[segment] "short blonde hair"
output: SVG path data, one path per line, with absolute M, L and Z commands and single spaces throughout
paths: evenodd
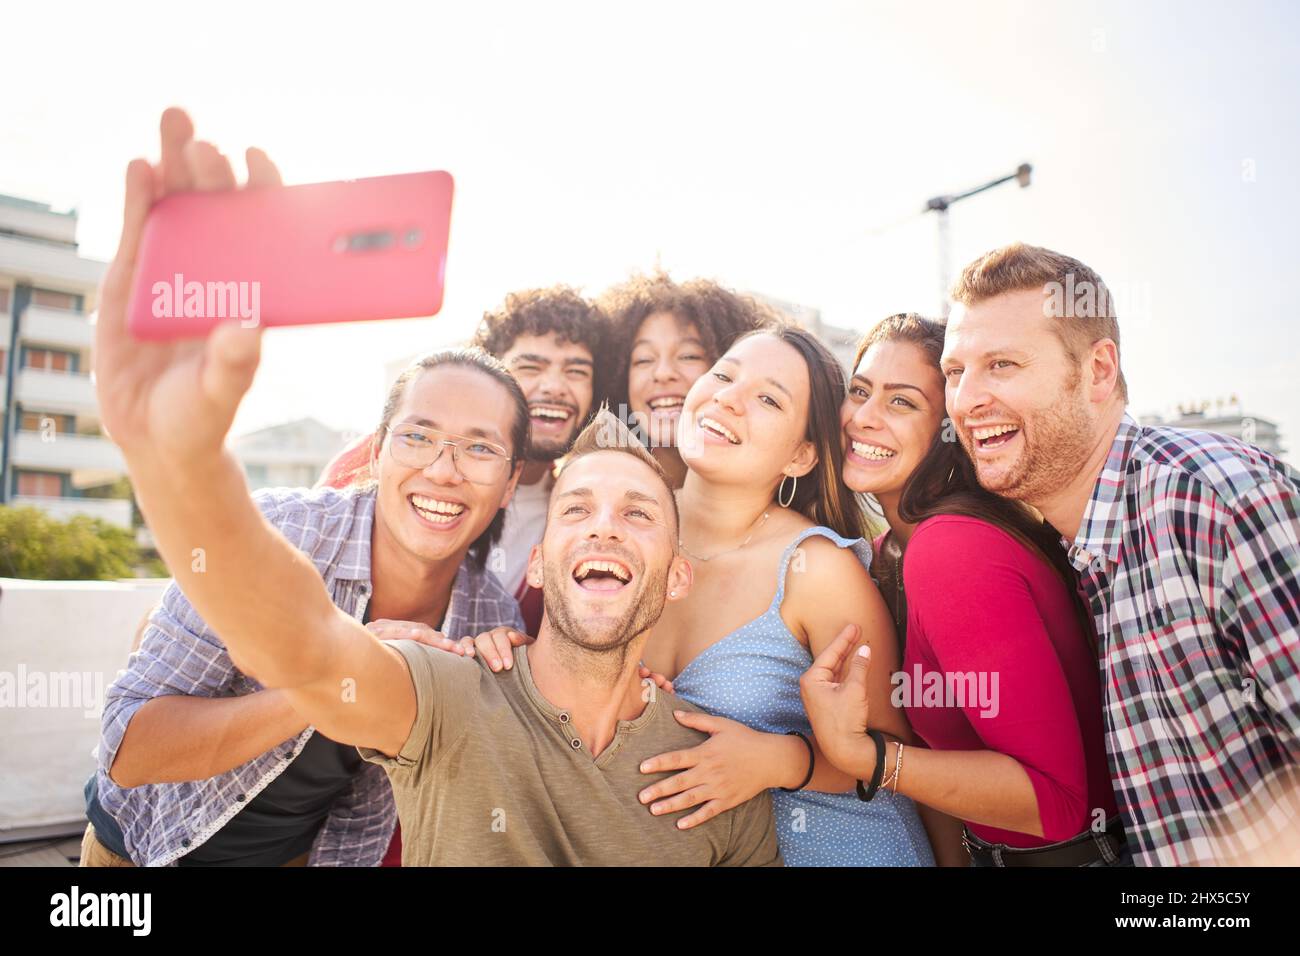
M 969 306 L 1008 292 L 1036 290 L 1055 295 L 1081 289 L 1091 293 L 1092 306 L 1079 312 L 1072 301 L 1067 300 L 1052 326 L 1069 358 L 1077 364 L 1085 351 L 1103 338 L 1115 342 L 1118 363 L 1120 340 L 1119 328 L 1111 294 L 1102 279 L 1095 271 L 1076 259 L 1048 249 L 1017 242 L 985 253 L 964 268 L 950 295 L 954 302 Z M 1119 394 L 1127 402 L 1128 392 L 1122 369 L 1117 369 Z
M 673 529 L 673 543 L 675 548 L 680 527 L 680 519 L 675 495 L 666 473 L 650 451 L 646 449 L 622 420 L 610 411 L 607 404 L 603 404 L 589 423 L 576 437 L 557 475 L 557 481 L 574 462 L 593 453 L 611 451 L 629 454 L 649 467 L 663 484 L 667 492 L 674 520 Z

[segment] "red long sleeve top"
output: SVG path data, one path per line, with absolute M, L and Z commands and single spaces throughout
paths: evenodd
M 912 535 L 904 555 L 904 585 L 909 609 L 902 681 L 895 677 L 895 699 L 902 695 L 912 727 L 931 750 L 992 750 L 1012 756 L 1026 770 L 1035 792 L 1044 833 L 1042 837 L 966 822 L 971 832 L 985 841 L 1030 848 L 1072 838 L 1092 824 L 1098 808 L 1109 818 L 1117 812 L 1105 753 L 1099 665 L 1066 585 L 1045 560 L 1004 531 L 982 520 L 945 514 L 923 521 Z

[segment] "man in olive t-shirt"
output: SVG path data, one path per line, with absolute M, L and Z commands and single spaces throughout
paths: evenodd
M 514 651 L 515 668 L 493 674 L 480 657 L 465 658 L 412 641 L 394 642 L 409 666 L 417 696 L 417 716 L 408 741 L 396 758 L 362 748 L 362 755 L 388 770 L 404 829 L 403 865 L 542 865 L 687 866 L 780 864 L 769 796 L 765 793 L 699 826 L 682 832 L 674 824 L 683 814 L 653 816 L 636 795 L 650 780 L 637 769 L 641 761 L 656 754 L 697 745 L 706 735 L 678 724 L 672 709 L 699 710 L 648 682 L 644 684 L 645 709 L 633 719 L 619 722 L 613 740 L 594 758 L 575 730 L 569 712 L 547 701 L 531 678 L 527 646 Z
M 543 588 L 546 614 L 534 644 L 515 651 L 516 667 L 494 674 L 479 657 L 466 659 L 410 640 L 387 644 L 405 663 L 415 695 L 415 717 L 400 748 L 361 747 L 362 756 L 388 770 L 403 828 L 403 865 L 782 865 L 767 792 L 688 831 L 675 827 L 681 813 L 655 816 L 637 798 L 648 782 L 638 765 L 647 757 L 700 744 L 707 735 L 677 723 L 672 709 L 698 710 L 637 676 L 642 648 L 666 601 L 684 599 L 691 585 L 690 563 L 679 555 L 676 503 L 658 465 L 606 410 L 578 438 L 553 490 L 543 541 L 531 553 L 527 575 L 530 585 Z

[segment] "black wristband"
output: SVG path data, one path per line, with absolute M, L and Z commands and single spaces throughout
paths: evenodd
M 860 801 L 868 802 L 873 799 L 883 778 L 885 758 L 885 740 L 880 731 L 868 729 L 865 733 L 874 741 L 876 754 L 876 762 L 869 786 L 865 790 L 861 779 L 856 782 L 857 795 Z
M 811 743 L 805 735 L 797 731 L 791 731 L 786 734 L 799 737 L 807 748 L 809 761 L 807 775 L 801 784 L 796 788 L 787 788 L 783 787 L 779 788 L 784 792 L 796 792 L 805 788 L 810 782 L 813 776 L 815 767 L 815 752 Z

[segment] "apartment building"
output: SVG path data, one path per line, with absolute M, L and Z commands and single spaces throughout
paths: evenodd
M 250 490 L 272 487 L 311 487 L 317 482 L 327 464 L 356 437 L 355 433 L 335 430 L 311 417 L 275 425 L 242 435 L 233 440 L 232 447 L 244 468 Z
M 1277 423 L 1269 419 L 1245 414 L 1238 399 L 1234 396 L 1228 399 L 1180 405 L 1174 414 L 1166 416 L 1158 414 L 1142 415 L 1139 419 L 1142 424 L 1165 425 L 1179 428 L 1212 432 L 1246 441 L 1283 460 L 1287 459 L 1287 450 L 1283 444 Z
M 131 526 L 131 500 L 104 496 L 126 473 L 120 450 L 102 433 L 94 388 L 90 376 L 93 329 L 89 319 L 105 264 L 78 254 L 76 212 L 55 212 L 46 204 L 0 194 L 0 491 L 0 503 L 13 506 L 33 505 L 59 518 L 85 513 L 123 527 Z

